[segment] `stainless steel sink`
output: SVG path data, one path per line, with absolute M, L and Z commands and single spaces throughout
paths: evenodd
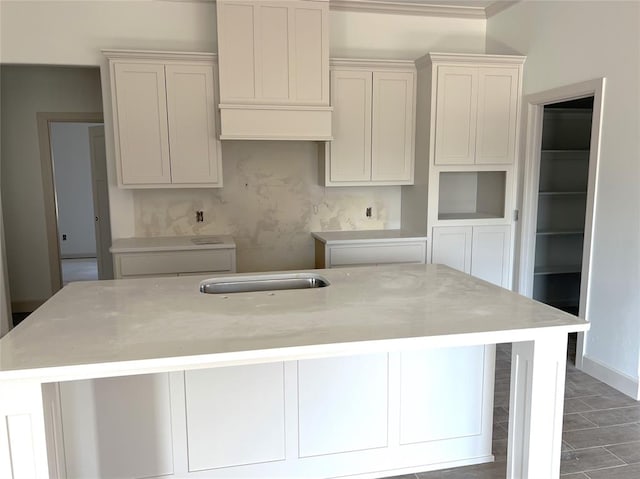
M 281 290 L 298 289 L 319 288 L 329 286 L 330 283 L 323 277 L 314 273 L 294 273 L 288 274 L 265 275 L 258 275 L 234 277 L 230 276 L 226 277 L 221 277 L 205 280 L 200 283 L 200 292 L 210 294 L 223 294 L 245 292 L 255 292 Z

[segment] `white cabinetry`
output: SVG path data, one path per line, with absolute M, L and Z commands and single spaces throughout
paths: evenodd
M 521 71 L 521 66 L 500 67 L 495 65 L 479 67 L 466 64 L 453 65 L 457 59 L 431 56 L 443 63 L 436 66 L 437 72 L 437 88 L 435 114 L 435 129 L 436 137 L 434 161 L 436 165 L 469 164 L 512 164 L 515 159 L 517 112 Z
M 329 2 L 321 0 L 260 1 L 242 0 L 217 0 L 218 51 L 220 58 L 221 139 L 329 139 L 331 135 L 331 110 L 329 106 L 329 67 L 328 16 Z
M 113 112 L 116 162 L 119 186 L 127 188 L 164 187 L 222 187 L 221 146 L 216 138 L 215 89 L 215 54 L 120 51 L 103 51 L 109 60 Z
M 417 131 L 425 132 L 416 141 L 415 187 L 402 187 L 402 226 L 415 231 L 426 231 L 433 234 L 433 240 L 427 261 L 446 264 L 501 286 L 511 288 L 512 236 L 516 219 L 515 206 L 519 121 L 524 57 L 507 55 L 459 54 L 431 53 L 417 60 Z
M 114 275 L 116 279 L 156 276 L 175 276 L 191 274 L 211 274 L 236 273 L 236 248 L 233 239 L 228 235 L 218 237 L 168 237 L 115 239 L 111 248 L 114 260 Z M 208 238 L 211 244 L 205 244 Z
M 446 265 L 505 288 L 510 288 L 511 282 L 511 227 L 507 225 L 481 226 L 433 227 L 433 240 L 432 263 L 438 263 Z
M 426 236 L 415 235 L 401 230 L 363 230 L 359 231 L 311 232 L 315 240 L 316 262 L 316 268 L 329 268 L 359 265 L 374 265 L 396 263 L 426 263 Z
M 303 477 L 321 479 L 387 471 L 390 476 L 408 469 L 423 470 L 491 461 L 491 427 L 493 415 L 494 346 L 469 347 L 389 352 L 238 366 L 61 383 L 46 400 L 57 419 L 49 433 L 59 438 L 51 462 L 68 477 L 112 479 L 153 477 L 209 479 L 272 477 Z
M 320 154 L 320 175 L 326 186 L 384 185 L 412 184 L 414 169 L 415 107 L 415 67 L 413 62 L 399 61 L 379 61 L 332 59 L 331 64 L 331 103 L 334 109 L 333 122 L 333 142 L 325 144 Z

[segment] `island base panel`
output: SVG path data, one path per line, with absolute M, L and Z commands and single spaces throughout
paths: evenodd
M 559 477 L 561 449 L 567 343 L 567 334 L 558 334 L 533 341 L 513 343 L 512 350 L 512 359 L 509 418 L 507 479 L 534 479 L 546 477 L 551 478 Z
M 60 394 L 52 396 L 51 401 L 60 400 L 61 423 L 50 427 L 50 444 L 55 436 L 63 436 L 65 450 L 53 450 L 49 461 L 63 465 L 69 479 L 76 477 L 139 477 L 198 478 L 313 477 L 321 478 L 365 474 L 369 477 L 384 477 L 401 473 L 433 470 L 491 461 L 491 435 L 495 346 L 489 345 L 315 359 L 59 383 Z M 100 461 L 126 445 L 126 461 L 110 458 L 109 465 Z M 455 407 L 445 407 L 450 396 L 464 399 L 469 408 L 454 400 Z M 446 417 L 451 418 L 452 430 L 445 430 Z M 418 407 L 416 397 L 425 399 L 424 407 Z M 152 424 L 149 414 L 155 415 L 158 424 Z M 415 424 L 426 430 L 418 435 Z M 415 388 L 420 383 L 428 383 L 425 388 Z M 128 423 L 135 431 L 128 432 Z

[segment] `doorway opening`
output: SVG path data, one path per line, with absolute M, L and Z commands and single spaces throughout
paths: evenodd
M 588 320 L 592 238 L 594 221 L 602 107 L 604 90 L 604 78 L 544 92 L 527 97 L 528 109 L 528 123 L 526 153 L 526 169 L 524 177 L 523 216 L 518 291 L 522 294 Z M 568 348 L 570 358 L 580 369 L 585 351 L 585 332 L 570 337 Z
M 108 248 L 110 241 L 110 225 L 108 201 L 108 188 L 102 114 L 82 113 L 39 113 L 38 118 L 38 127 L 40 139 L 49 255 L 52 287 L 54 293 L 69 282 L 113 278 L 112 260 Z

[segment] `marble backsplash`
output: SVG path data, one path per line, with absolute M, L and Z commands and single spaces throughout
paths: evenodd
M 223 142 L 223 169 L 224 187 L 215 189 L 173 189 L 139 190 L 134 191 L 135 235 L 140 237 L 186 235 L 232 234 L 237 244 L 238 272 L 314 268 L 314 245 L 310 231 L 374 229 L 400 228 L 400 187 L 321 187 L 318 182 L 317 144 L 311 142 L 249 141 Z M 204 212 L 204 222 L 196 222 L 196 213 L 199 209 Z M 372 207 L 372 218 L 366 218 L 365 211 L 367 207 Z

